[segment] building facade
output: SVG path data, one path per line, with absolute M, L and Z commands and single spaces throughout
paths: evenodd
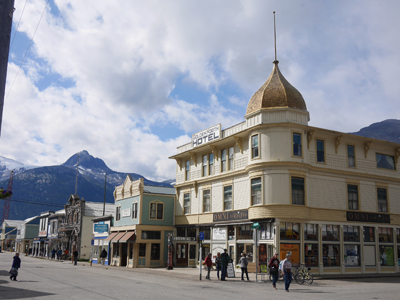
M 33 249 L 32 254 L 33 256 L 48 257 L 49 246 L 48 243 L 49 243 L 48 236 L 48 228 L 49 222 L 48 217 L 52 214 L 54 214 L 54 211 L 48 211 L 40 214 L 39 219 L 40 219 L 39 226 L 39 231 L 38 236 L 34 238 L 33 245 Z
M 21 224 L 17 227 L 17 231 L 15 243 L 15 250 L 16 252 L 28 254 L 30 250 L 29 249 L 33 248 L 33 243 L 34 239 L 38 236 L 39 230 L 39 226 L 40 220 L 39 216 L 35 216 L 24 220 L 22 224 Z
M 94 237 L 92 249 L 92 263 L 98 264 L 102 263 L 101 262 L 100 254 L 104 248 L 107 252 L 107 256 L 105 262 L 106 265 L 109 265 L 110 249 L 110 244 L 107 238 L 109 237 L 111 228 L 113 225 L 114 215 L 109 215 L 107 216 L 103 216 L 92 219 L 93 225 L 93 237 Z
M 176 229 L 174 233 L 177 265 L 196 266 L 198 259 L 198 245 L 195 240 L 200 231 L 205 233 L 203 254 L 210 252 L 215 255 L 226 247 L 236 264 L 243 252 L 248 253 L 250 262 L 249 269 L 255 271 L 256 261 L 264 265 L 276 250 L 283 257 L 291 251 L 295 265 L 304 264 L 317 274 L 372 273 L 388 273 L 399 272 L 400 242 L 400 174 L 398 170 L 400 151 L 399 144 L 308 126 L 310 118 L 303 97 L 282 75 L 275 60 L 272 72 L 266 82 L 250 99 L 244 121 L 224 130 L 217 125 L 192 135 L 192 142 L 178 147 L 176 155 L 170 157 L 176 160 L 176 189 L 177 197 L 175 215 Z M 253 223 L 259 223 L 257 231 L 251 228 Z
M 167 265 L 168 255 L 168 235 L 172 235 L 174 222 L 174 209 L 175 189 L 167 187 L 153 186 L 144 185 L 143 178 L 134 182 L 129 174 L 123 185 L 116 187 L 114 192 L 115 204 L 115 216 L 114 225 L 111 229 L 111 234 L 106 240 L 110 242 L 112 246 L 111 261 L 112 265 L 135 268 L 140 267 L 163 267 Z
M 48 240 L 48 247 L 51 254 L 51 250 L 56 249 L 56 250 L 61 249 L 63 252 L 66 249 L 62 249 L 62 234 L 60 231 L 61 226 L 64 222 L 65 214 L 65 210 L 63 209 L 53 213 L 48 216 L 48 234 L 47 232 Z
M 15 241 L 18 227 L 23 224 L 24 221 L 20 220 L 4 220 L 2 224 L 0 239 L 0 243 L 2 251 L 13 251 L 15 247 Z

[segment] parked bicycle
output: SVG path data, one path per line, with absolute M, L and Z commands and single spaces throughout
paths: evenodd
M 299 285 L 302 285 L 304 283 L 305 279 L 304 274 L 300 271 L 303 269 L 298 268 L 294 268 L 292 272 L 293 278 Z
M 311 268 L 309 267 L 306 269 L 304 264 L 301 264 L 301 267 L 298 272 L 302 274 L 304 278 L 304 281 L 309 284 L 312 284 L 313 282 L 314 277 L 312 273 L 310 272 Z

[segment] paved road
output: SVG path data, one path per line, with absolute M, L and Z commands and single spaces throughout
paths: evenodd
M 215 280 L 207 281 L 199 281 L 197 271 L 192 269 L 177 269 L 170 271 L 163 269 L 129 269 L 123 268 L 94 266 L 90 267 L 88 263 L 79 263 L 77 267 L 68 262 L 58 262 L 21 256 L 22 263 L 17 282 L 10 281 L 8 272 L 10 268 L 13 255 L 9 253 L 0 253 L 0 299 L 82 299 L 86 300 L 119 299 L 206 299 L 214 300 L 227 299 L 266 299 L 272 297 L 272 299 L 305 299 L 309 300 L 318 299 L 400 299 L 400 277 L 395 277 L 341 280 L 319 280 L 310 285 L 299 286 L 295 283 L 292 284 L 290 294 L 284 291 L 283 282 L 279 282 L 277 291 L 272 290 L 269 283 L 255 283 L 254 274 L 250 274 L 251 282 L 243 281 L 239 278 L 231 279 L 225 282 Z M 212 277 L 216 276 L 214 271 Z

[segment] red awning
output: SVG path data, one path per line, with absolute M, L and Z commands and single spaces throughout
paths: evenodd
M 127 233 L 125 232 L 119 232 L 112 240 L 111 242 L 114 243 L 120 242 L 118 241 Z
M 111 241 L 118 233 L 119 232 L 114 232 L 110 234 L 105 240 L 106 241 Z
M 118 241 L 121 243 L 125 243 L 129 241 L 134 241 L 136 237 L 135 232 L 136 231 L 129 231 L 125 233 L 123 237 Z

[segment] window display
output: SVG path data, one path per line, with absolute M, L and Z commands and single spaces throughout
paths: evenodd
M 394 258 L 393 247 L 391 246 L 379 246 L 380 262 L 381 266 L 394 266 Z
M 360 246 L 358 245 L 344 245 L 344 257 L 345 265 L 348 266 L 359 266 L 360 264 L 360 250 L 359 252 Z
M 317 267 L 318 265 L 318 244 L 305 244 L 305 266 L 308 267 Z
M 340 255 L 339 248 L 340 250 L 340 245 L 334 245 L 324 244 L 322 245 L 323 257 L 323 266 L 326 267 L 336 266 L 340 266 Z

